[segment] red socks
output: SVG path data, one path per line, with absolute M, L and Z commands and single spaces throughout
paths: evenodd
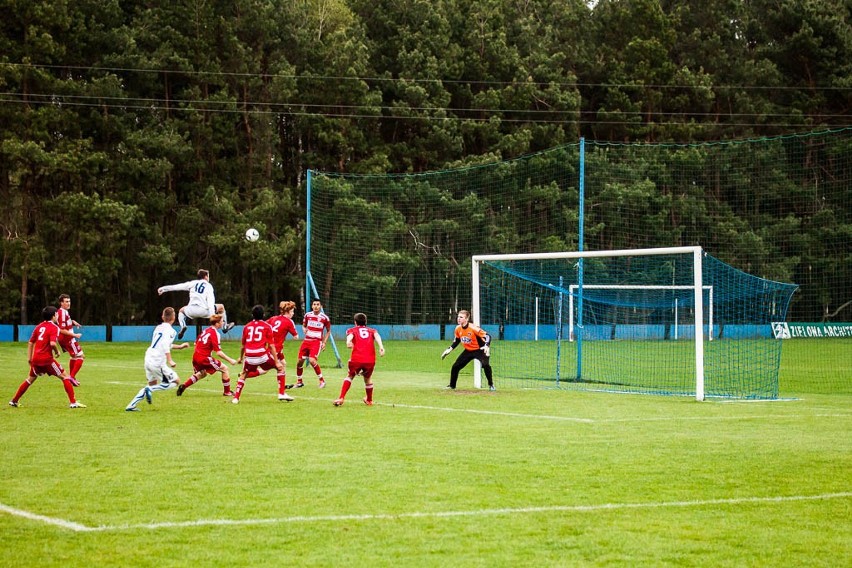
M 17 403 L 19 400 L 28 389 L 31 383 L 26 380 L 24 380 L 19 387 L 12 400 L 12 401 Z
M 62 382 L 70 403 L 72 404 L 76 402 L 75 394 L 73 385 L 69 379 L 63 379 Z
M 351 385 L 351 378 L 346 378 L 344 379 L 341 390 L 339 398 L 345 398 L 346 395 Z
M 77 374 L 79 370 L 83 365 L 84 359 L 80 358 L 78 359 L 71 359 L 69 363 L 70 371 L 69 373 L 71 377 L 76 379 Z

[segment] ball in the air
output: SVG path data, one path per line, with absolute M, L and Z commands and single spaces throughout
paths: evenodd
M 253 228 L 250 228 L 246 231 L 245 236 L 246 240 L 253 242 L 257 241 L 259 239 L 260 235 L 257 229 Z

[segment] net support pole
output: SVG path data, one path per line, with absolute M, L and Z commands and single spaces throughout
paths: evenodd
M 580 256 L 577 260 L 577 280 L 578 286 L 577 311 L 576 349 L 577 357 L 576 380 L 580 381 L 583 377 L 583 344 L 584 316 L 583 308 L 584 264 L 584 258 Z M 578 182 L 579 190 L 578 243 L 579 252 L 584 252 L 585 199 L 585 138 L 581 136 L 580 141 L 579 172 L 579 178 Z
M 709 320 L 708 325 L 708 340 L 711 341 L 713 340 L 714 314 L 713 315 L 714 307 L 713 288 L 711 285 L 709 288 L 709 297 L 708 316 Z
M 304 310 L 306 314 L 312 302 L 311 293 L 311 240 L 311 209 L 312 171 L 308 168 L 306 178 L 306 231 L 305 248 L 306 252 L 305 259 L 305 303 Z
M 561 358 L 561 352 L 563 323 L 562 319 L 563 307 L 563 302 L 564 276 L 559 276 L 559 289 L 557 313 L 555 318 L 557 323 L 556 334 L 556 372 L 555 374 L 556 384 L 558 387 L 560 380 Z
M 678 340 L 678 327 L 679 323 L 678 316 L 679 318 L 678 309 L 678 300 L 676 297 L 674 300 L 674 340 Z
M 332 345 L 333 352 L 337 362 L 337 368 L 342 368 L 342 360 L 333 335 L 330 331 L 328 337 Z M 320 298 L 316 288 L 312 277 L 310 273 L 308 273 L 308 283 L 310 288 L 313 292 L 315 299 L 320 300 Z M 324 313 L 324 308 L 321 312 Z
M 694 277 L 695 333 L 695 362 L 696 384 L 696 401 L 703 401 L 705 397 L 704 388 L 704 343 L 703 338 L 704 334 L 703 329 L 704 325 L 703 316 L 703 250 L 697 246 L 693 252 Z
M 574 342 L 574 310 L 573 289 L 575 289 L 575 285 L 572 284 L 568 295 L 569 309 L 569 339 L 568 337 L 569 342 Z
M 472 281 L 471 318 L 471 323 L 477 325 L 481 325 L 480 312 L 480 292 L 479 269 L 479 263 L 477 259 L 472 258 L 472 270 L 471 277 Z M 474 387 L 478 389 L 481 388 L 481 363 L 475 359 L 473 375 L 474 381 Z
M 534 306 L 534 340 L 537 341 L 539 340 L 539 298 L 540 297 L 536 296 Z

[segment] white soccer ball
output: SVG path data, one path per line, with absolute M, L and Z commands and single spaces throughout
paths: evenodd
M 260 237 L 258 230 L 254 228 L 250 228 L 246 231 L 245 236 L 246 240 L 253 242 L 257 241 Z

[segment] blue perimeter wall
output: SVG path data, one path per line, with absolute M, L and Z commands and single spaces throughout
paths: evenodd
M 584 339 L 589 340 L 661 340 L 666 338 L 666 325 L 637 325 L 597 326 L 587 325 L 584 329 Z M 438 340 L 442 339 L 452 341 L 455 325 L 374 325 L 384 340 Z M 155 326 L 112 326 L 108 331 L 106 326 L 87 326 L 77 330 L 82 333 L 81 342 L 105 342 L 108 336 L 112 342 L 149 342 Z M 760 325 L 727 325 L 722 329 L 724 339 L 773 338 L 770 324 Z M 494 339 L 513 340 L 536 340 L 535 325 L 505 325 L 501 337 L 499 325 L 483 325 Z M 16 325 L 0 324 L 0 342 L 14 341 Z M 556 331 L 553 325 L 538 327 L 538 340 L 552 340 L 556 338 Z M 35 325 L 18 325 L 18 342 L 28 342 Z M 345 333 L 352 325 L 332 325 L 332 332 L 336 341 L 345 342 Z M 221 335 L 224 341 L 235 341 L 240 339 L 243 326 L 236 326 L 229 333 Z M 692 339 L 693 328 L 681 325 L 678 329 L 677 339 Z M 195 341 L 198 327 L 190 327 L 182 341 Z M 563 338 L 568 339 L 568 326 L 563 328 Z M 714 338 L 718 337 L 719 327 L 714 325 Z M 670 339 L 674 339 L 674 331 L 669 329 Z

